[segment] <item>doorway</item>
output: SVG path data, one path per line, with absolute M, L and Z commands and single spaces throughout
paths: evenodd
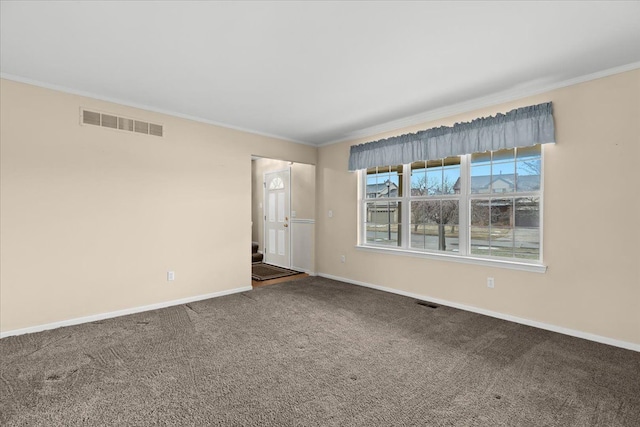
M 310 274 L 315 273 L 315 205 L 316 169 L 314 165 L 261 157 L 252 156 L 252 240 L 264 263 L 270 264 Z

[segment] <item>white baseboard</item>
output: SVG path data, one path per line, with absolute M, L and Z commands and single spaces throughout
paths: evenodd
M 462 304 L 418 294 L 371 284 L 328 274 L 318 273 L 318 276 L 327 278 L 369 288 L 431 302 L 500 319 L 555 332 L 600 343 L 635 351 L 640 353 L 640 344 L 618 340 L 585 332 L 562 327 L 528 319 L 518 317 Z
M 290 269 L 304 273 L 308 274 L 310 276 L 315 276 L 316 274 L 316 273 L 308 269 L 307 269 L 300 267 L 291 266 Z
M 252 290 L 251 286 L 238 288 L 185 298 L 148 305 L 82 317 L 76 318 L 14 330 L 0 332 L 0 339 L 5 337 L 38 332 L 46 330 L 92 322 L 132 314 L 174 306 L 188 303 Z

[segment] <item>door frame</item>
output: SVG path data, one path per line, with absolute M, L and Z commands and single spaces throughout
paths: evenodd
M 285 187 L 285 197 L 288 198 L 288 212 L 285 212 L 285 216 L 289 224 L 287 236 L 285 236 L 286 241 L 287 252 L 285 255 L 286 265 L 280 265 L 280 267 L 287 268 L 291 268 L 291 262 L 292 258 L 291 249 L 291 185 L 292 178 L 291 167 L 290 165 L 286 168 L 267 171 L 263 172 L 263 216 L 262 220 L 263 222 L 263 238 L 264 262 L 266 262 L 268 250 L 267 249 L 267 236 L 268 232 L 267 225 L 267 199 L 266 176 L 269 174 L 287 172 L 289 176 L 288 186 Z

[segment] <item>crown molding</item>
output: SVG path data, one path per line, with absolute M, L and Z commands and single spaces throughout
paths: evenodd
M 211 125 L 313 147 L 320 147 L 372 136 L 409 127 L 484 108 L 489 107 L 585 82 L 633 70 L 640 68 L 640 61 L 604 70 L 555 83 L 538 85 L 534 87 L 512 89 L 427 111 L 395 120 L 347 133 L 344 137 L 318 144 L 297 140 L 280 135 L 271 134 L 185 114 L 144 105 L 73 89 L 6 73 L 0 73 L 0 78 L 94 99 L 180 118 Z
M 31 79 L 2 72 L 0 78 L 8 80 L 31 85 L 70 94 L 94 99 L 157 113 L 211 125 L 239 131 L 261 136 L 278 139 L 289 142 L 310 146 L 317 147 L 316 144 L 289 138 L 284 136 L 266 133 L 247 128 L 232 125 L 225 123 L 214 121 L 169 110 L 162 109 L 142 104 L 135 103 L 119 99 L 79 90 Z
M 439 108 L 434 109 L 414 115 L 348 133 L 344 137 L 316 145 L 320 147 L 372 136 L 448 117 L 528 97 L 589 81 L 634 70 L 640 68 L 640 61 L 629 64 L 597 72 L 550 84 L 544 84 L 533 87 L 508 90 Z

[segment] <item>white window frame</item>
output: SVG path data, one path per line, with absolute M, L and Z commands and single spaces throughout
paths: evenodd
M 502 193 L 470 194 L 470 165 L 471 155 L 460 155 L 460 178 L 461 186 L 459 198 L 460 202 L 459 213 L 459 242 L 458 253 L 435 251 L 424 249 L 414 249 L 409 246 L 411 229 L 411 164 L 404 164 L 402 176 L 404 193 L 402 197 L 386 199 L 383 201 L 400 201 L 403 205 L 401 221 L 401 246 L 378 245 L 366 242 L 366 228 L 365 224 L 366 208 L 366 203 L 380 199 L 366 199 L 367 170 L 358 170 L 358 191 L 357 210 L 358 224 L 357 231 L 358 241 L 356 247 L 359 250 L 397 255 L 457 262 L 462 263 L 504 268 L 542 273 L 546 272 L 547 268 L 543 261 L 544 235 L 544 145 L 541 145 L 541 151 L 540 190 L 535 192 L 509 193 L 503 197 L 528 197 L 535 196 L 539 197 L 539 211 L 540 259 L 530 261 L 514 258 L 502 258 L 486 256 L 478 256 L 470 253 L 471 243 L 469 239 L 471 200 L 501 198 Z

